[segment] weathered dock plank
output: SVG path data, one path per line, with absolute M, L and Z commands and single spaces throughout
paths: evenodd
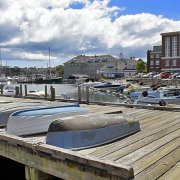
M 121 105 L 106 104 L 102 103 L 101 105 L 92 104 L 92 105 L 81 104 L 81 107 L 88 109 L 92 113 L 100 114 L 105 113 L 122 112 L 128 115 L 138 117 L 140 120 L 141 131 L 129 136 L 101 146 L 82 150 L 73 151 L 66 149 L 56 147 L 45 144 L 45 134 L 28 137 L 19 137 L 6 134 L 5 129 L 0 129 L 0 155 L 12 159 L 25 165 L 26 167 L 27 174 L 32 170 L 28 167 L 33 167 L 32 172 L 36 173 L 36 169 L 63 179 L 75 179 L 79 180 L 84 179 L 95 179 L 99 180 L 110 179 L 132 179 L 135 175 L 135 179 L 175 179 L 180 176 L 179 171 L 180 167 L 179 163 L 180 159 L 180 111 L 180 107 L 149 107 L 126 105 L 125 106 Z M 55 102 L 47 102 L 51 105 L 58 105 L 66 103 L 64 102 Z M 11 101 L 7 97 L 5 101 Z M 19 102 L 24 100 L 19 98 Z M 13 102 L 14 98 L 10 98 Z M 18 98 L 15 98 L 16 103 Z M 0 99 L 3 102 L 5 99 Z

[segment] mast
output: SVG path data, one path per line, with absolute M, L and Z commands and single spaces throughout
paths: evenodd
M 50 57 L 50 47 L 48 47 L 49 55 L 49 76 L 51 76 L 51 70 Z
M 2 62 L 1 55 L 1 48 L 0 50 L 0 66 L 2 66 Z

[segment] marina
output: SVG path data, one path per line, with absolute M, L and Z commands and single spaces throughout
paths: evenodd
M 7 158 L 22 164 L 24 165 L 26 179 L 33 179 L 30 177 L 36 177 L 36 179 L 50 178 L 52 179 L 56 177 L 63 179 L 144 179 L 178 179 L 180 171 L 179 167 L 180 155 L 179 143 L 180 141 L 180 108 L 177 106 L 173 107 L 148 106 L 119 104 L 107 103 L 103 103 L 100 105 L 93 103 L 88 104 L 81 103 L 80 107 L 88 110 L 93 114 L 116 113 L 120 111 L 126 114 L 139 118 L 140 127 L 140 131 L 126 137 L 114 140 L 113 142 L 108 143 L 94 147 L 77 150 L 72 150 L 49 145 L 45 143 L 46 138 L 46 134 L 40 134 L 24 137 L 20 137 L 6 133 L 5 128 L 1 128 L 0 137 L 0 155 Z M 1 104 L 9 103 L 24 102 L 25 98 L 2 97 L 0 99 Z M 52 105 L 63 105 L 68 102 L 54 101 L 46 101 L 47 104 Z M 45 101 L 35 99 L 34 102 L 39 101 Z

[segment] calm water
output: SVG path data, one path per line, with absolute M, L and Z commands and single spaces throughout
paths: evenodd
M 47 85 L 48 92 L 50 95 L 50 88 L 52 85 L 55 89 L 56 98 L 73 99 L 78 99 L 78 89 L 77 85 L 73 84 L 26 84 L 27 85 L 27 90 L 40 90 L 44 91 L 45 89 L 45 85 Z M 126 101 L 126 96 L 125 98 L 114 93 L 108 92 L 109 93 L 103 92 L 97 92 L 91 89 L 90 88 L 89 95 L 90 93 L 89 100 L 91 101 L 108 102 L 122 103 L 125 99 Z M 81 92 L 82 100 L 85 100 L 86 96 L 85 97 L 86 91 L 82 87 Z M 20 86 L 20 84 L 19 84 L 8 82 L 10 85 L 15 86 Z M 23 95 L 24 93 L 24 84 L 22 84 L 23 90 Z

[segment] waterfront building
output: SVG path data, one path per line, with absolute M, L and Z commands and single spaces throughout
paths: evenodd
M 157 72 L 162 72 L 166 71 L 173 72 L 180 72 L 180 31 L 176 31 L 178 32 L 173 32 L 161 33 L 162 39 L 162 46 L 153 46 L 153 50 L 148 50 L 147 53 L 147 71 L 150 72 L 154 71 Z
M 162 46 L 160 45 L 158 46 L 153 46 L 153 50 L 148 50 L 147 53 L 147 72 L 161 72 L 161 60 Z
M 64 78 L 68 78 L 80 76 L 93 78 L 97 78 L 102 76 L 106 77 L 117 78 L 121 78 L 121 77 L 134 75 L 136 72 L 136 65 L 137 61 L 133 58 L 128 59 L 123 57 L 119 58 L 114 57 L 110 55 L 98 55 L 93 56 L 79 55 L 64 63 Z
M 161 71 L 179 72 L 180 72 L 180 31 L 175 32 L 161 33 L 162 39 L 162 49 L 161 66 Z

